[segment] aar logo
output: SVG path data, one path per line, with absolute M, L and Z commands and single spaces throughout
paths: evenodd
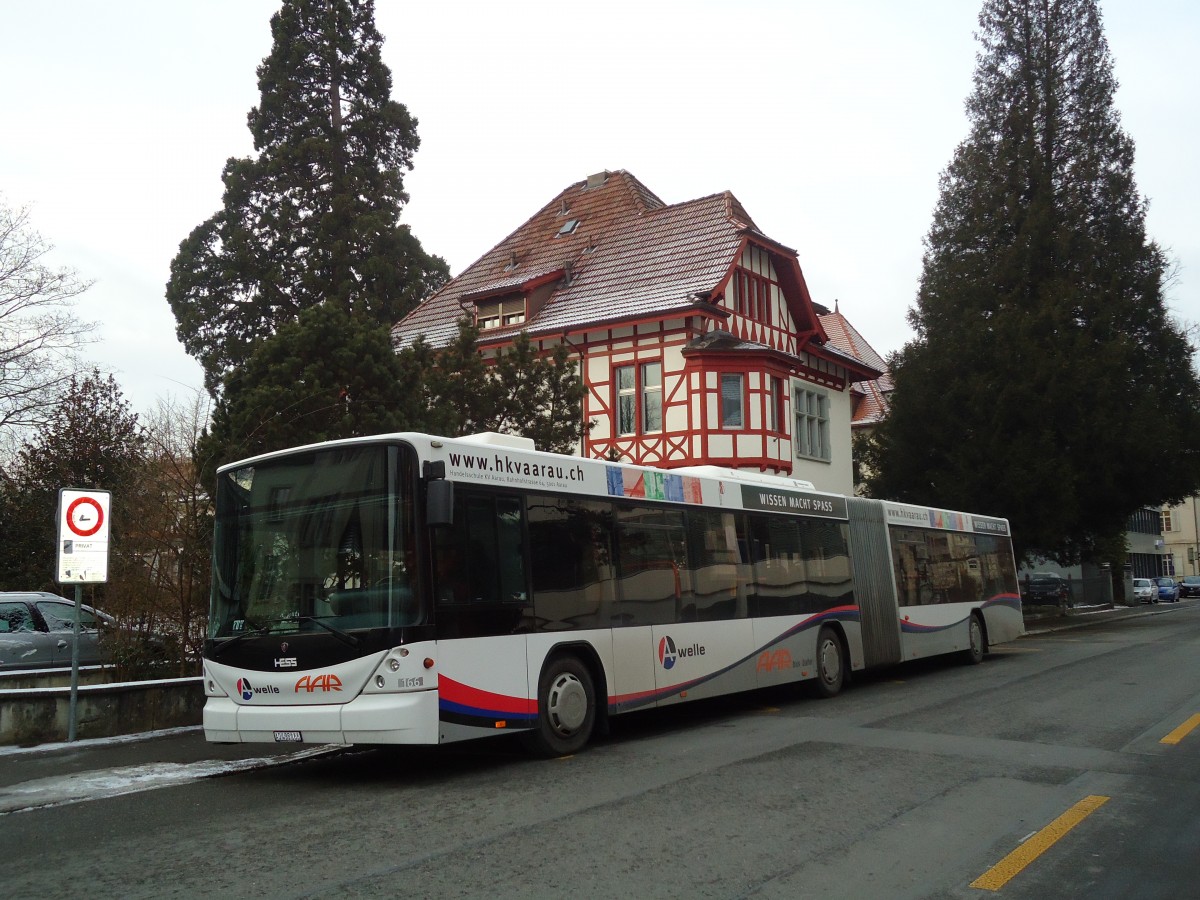
M 325 692 L 334 691 L 340 692 L 342 688 L 342 683 L 337 675 L 327 673 L 313 676 L 307 675 L 301 677 L 295 684 L 294 689 L 296 693 L 306 692 L 311 694 L 315 691 Z

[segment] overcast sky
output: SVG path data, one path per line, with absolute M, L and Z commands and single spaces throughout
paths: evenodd
M 412 199 L 402 215 L 428 251 L 444 256 L 456 275 L 571 183 L 603 169 L 627 169 L 670 204 L 730 189 L 769 237 L 796 249 L 814 300 L 839 307 L 877 350 L 886 355 L 912 336 L 904 315 L 913 302 L 940 174 L 968 130 L 962 103 L 972 90 L 977 0 L 778 0 L 574 3 L 377 0 L 377 21 L 398 99 L 418 118 L 422 146 L 405 183 Z M 269 22 L 279 0 L 44 0 L 6 3 L 0 18 L 0 192 L 10 205 L 30 205 L 36 229 L 56 247 L 52 261 L 97 282 L 78 304 L 81 317 L 101 323 L 88 357 L 116 375 L 136 411 L 147 411 L 163 396 L 188 396 L 203 384 L 199 367 L 181 350 L 163 290 L 180 240 L 220 208 L 224 161 L 252 152 L 245 114 L 259 101 L 255 68 L 271 48 Z M 1200 5 L 1191 0 L 1104 0 L 1100 5 L 1120 87 L 1115 102 L 1137 149 L 1136 182 L 1150 202 L 1148 231 L 1180 265 L 1167 299 L 1177 319 L 1200 321 L 1200 180 L 1195 167 L 1200 124 Z

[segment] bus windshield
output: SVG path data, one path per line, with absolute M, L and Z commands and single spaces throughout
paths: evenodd
M 420 624 L 424 619 L 415 584 L 414 506 L 411 449 L 394 445 L 366 444 L 324 448 L 256 462 L 218 475 L 214 561 L 209 638 L 216 640 L 244 635 L 323 631 L 355 641 L 349 631 Z

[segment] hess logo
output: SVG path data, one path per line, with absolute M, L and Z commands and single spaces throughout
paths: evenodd
M 295 693 L 304 693 L 342 691 L 342 684 L 338 675 L 327 674 L 306 675 L 297 680 L 294 687 Z
M 658 661 L 664 669 L 669 670 L 673 668 L 680 657 L 692 657 L 705 655 L 706 649 L 703 645 L 696 643 L 689 647 L 677 647 L 670 636 L 664 636 L 660 641 L 658 647 Z

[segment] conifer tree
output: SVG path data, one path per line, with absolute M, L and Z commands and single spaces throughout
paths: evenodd
M 1122 129 L 1114 101 L 1116 82 L 1096 0 L 984 0 L 973 91 L 966 104 L 972 128 L 941 177 L 939 200 L 928 236 L 916 306 L 908 314 L 916 336 L 890 361 L 896 384 L 890 418 L 875 435 L 866 459 L 872 495 L 1004 515 L 1012 520 L 1016 548 L 1071 562 L 1123 532 L 1128 517 L 1139 508 L 1181 498 L 1200 488 L 1196 449 L 1200 431 L 1200 390 L 1185 332 L 1169 315 L 1164 301 L 1171 268 L 1164 251 L 1145 234 L 1146 203 L 1134 184 L 1134 143 Z
M 559 344 L 550 354 L 542 356 L 524 331 L 515 337 L 511 346 L 501 350 L 490 366 L 478 350 L 479 328 L 467 318 L 459 320 L 457 336 L 445 347 L 435 352 L 420 338 L 399 354 L 405 372 L 404 383 L 411 385 L 418 402 L 408 413 L 411 428 L 452 436 L 485 431 L 496 431 L 531 438 L 539 450 L 566 453 L 573 452 L 582 435 L 582 404 L 585 388 L 565 344 Z
M 339 306 L 323 305 L 302 311 L 297 322 L 284 324 L 276 334 L 261 342 L 247 362 L 225 378 L 226 390 L 217 403 L 209 433 L 201 440 L 201 454 L 210 464 L 203 476 L 208 485 L 218 465 L 266 452 L 319 441 L 411 428 L 420 421 L 418 371 L 404 369 L 392 346 L 388 329 L 352 316 Z
M 416 122 L 404 105 L 391 99 L 391 75 L 381 58 L 382 38 L 374 23 L 374 0 L 286 0 L 272 20 L 273 49 L 257 70 L 262 100 L 248 116 L 256 156 L 227 161 L 222 177 L 225 186 L 223 208 L 185 238 L 172 265 L 166 294 L 177 321 L 177 332 L 187 351 L 203 364 L 207 388 L 217 396 L 224 376 L 245 362 L 256 347 L 305 310 L 324 303 L 338 305 L 346 314 L 389 327 L 448 276 L 444 261 L 427 253 L 398 216 L 407 199 L 402 177 L 419 145 Z
M 95 488 L 111 491 L 113 500 L 110 540 L 110 582 L 118 582 L 140 565 L 124 539 L 141 485 L 140 476 L 145 458 L 145 435 L 113 377 L 94 371 L 90 375 L 73 377 L 47 422 L 36 429 L 18 453 L 4 486 L 4 523 L 0 531 L 0 590 L 55 589 L 56 511 L 60 488 Z

